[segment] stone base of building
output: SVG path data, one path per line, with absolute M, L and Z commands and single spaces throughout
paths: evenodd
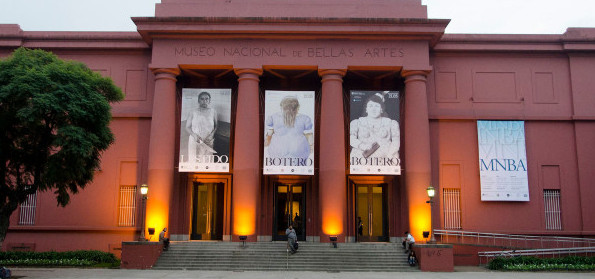
M 163 245 L 158 242 L 136 241 L 138 242 L 123 242 L 122 247 L 121 268 L 126 269 L 146 269 L 150 268 L 154 265 L 161 254 L 163 250 Z
M 415 252 L 418 261 L 419 267 L 421 271 L 442 272 L 454 272 L 453 246 L 449 244 L 416 244 L 413 248 Z

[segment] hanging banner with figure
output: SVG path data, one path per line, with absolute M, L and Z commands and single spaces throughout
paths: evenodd
M 314 175 L 314 125 L 315 121 L 314 114 L 315 95 L 314 91 L 280 91 L 266 90 L 265 95 L 264 146 L 263 174 Z
M 229 172 L 230 168 L 229 164 L 231 109 L 231 89 L 198 89 L 184 88 L 182 91 L 182 101 L 180 135 L 180 147 L 179 172 Z
M 478 133 L 479 161 L 480 170 L 481 198 L 482 201 L 529 201 L 529 194 L 526 153 L 524 121 L 481 121 L 477 121 Z
M 401 175 L 400 157 L 399 155 L 400 145 L 399 107 L 400 101 L 400 95 L 399 91 L 360 91 L 354 90 L 350 92 L 350 155 L 349 159 L 350 165 L 350 174 Z

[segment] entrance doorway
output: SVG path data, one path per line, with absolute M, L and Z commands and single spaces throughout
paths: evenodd
M 384 242 L 389 241 L 388 233 L 387 210 L 387 184 L 356 184 L 356 237 L 358 242 Z M 361 227 L 358 226 L 360 217 L 361 219 Z
M 190 240 L 223 240 L 224 206 L 224 183 L 209 183 L 193 182 L 192 197 L 192 218 Z
M 289 225 L 292 225 L 296 232 L 298 240 L 305 241 L 305 234 L 306 230 L 305 225 L 305 201 L 306 195 L 305 191 L 306 187 L 306 183 L 290 184 L 274 183 L 274 194 L 275 198 L 274 203 L 273 240 L 288 240 L 285 231 Z

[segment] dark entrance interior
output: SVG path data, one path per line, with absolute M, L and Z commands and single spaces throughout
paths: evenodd
M 356 184 L 356 212 L 356 235 L 357 241 L 364 242 L 382 242 L 389 241 L 387 215 L 387 184 Z M 361 228 L 358 227 L 359 220 L 361 217 Z
M 275 198 L 274 203 L 274 213 L 273 236 L 273 240 L 288 240 L 285 231 L 289 225 L 293 226 L 297 234 L 298 240 L 304 241 L 306 229 L 305 226 L 305 213 L 306 183 L 290 184 L 274 183 L 274 194 Z
M 224 202 L 224 183 L 207 183 L 193 182 L 192 201 L 192 214 L 191 231 L 190 240 L 223 240 Z

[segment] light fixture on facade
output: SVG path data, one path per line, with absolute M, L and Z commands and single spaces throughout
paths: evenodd
M 140 187 L 140 191 L 142 196 L 141 221 L 141 233 L 139 237 L 139 241 L 147 241 L 145 234 L 145 223 L 146 207 L 146 203 L 148 191 L 148 185 L 143 183 Z
M 425 238 L 427 243 L 427 238 L 429 237 L 430 233 L 429 231 L 423 231 L 422 233 L 424 240 Z
M 435 190 L 433 186 L 430 185 L 426 190 L 427 192 L 427 194 L 430 199 L 430 201 L 434 198 L 435 194 Z
M 148 185 L 146 184 L 142 184 L 140 188 L 141 193 L 143 197 L 143 199 L 146 199 L 147 198 L 148 190 Z
M 333 248 L 337 248 L 337 243 L 338 237 L 335 235 L 331 235 L 330 237 L 329 235 L 329 240 L 330 240 L 333 246 Z
M 426 189 L 429 200 L 425 202 L 430 204 L 430 229 L 432 233 L 431 234 L 430 243 L 436 243 L 436 241 L 432 227 L 432 217 L 433 213 L 432 211 L 433 203 L 434 203 L 433 199 L 435 196 L 435 188 L 431 185 Z M 427 238 L 428 237 L 424 234 L 427 232 L 423 232 L 424 236 L 424 238 Z
M 239 240 L 243 242 L 242 247 L 245 247 L 245 243 L 247 239 L 247 236 L 245 235 L 240 235 L 239 238 Z

